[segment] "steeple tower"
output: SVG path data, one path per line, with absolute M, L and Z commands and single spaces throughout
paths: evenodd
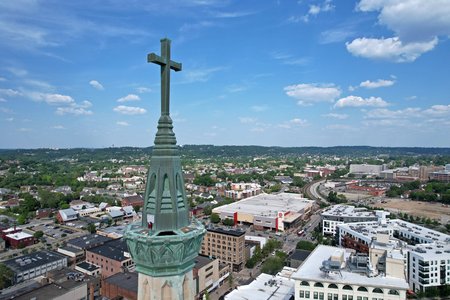
M 169 111 L 170 105 L 170 70 L 181 71 L 182 67 L 180 63 L 175 62 L 170 59 L 170 39 L 161 39 L 161 57 L 153 53 L 148 55 L 148 62 L 156 63 L 161 66 L 161 115 L 158 122 L 157 132 L 148 174 L 141 222 L 129 225 L 124 236 L 139 275 L 138 299 L 194 299 L 194 289 L 192 275 L 192 270 L 195 258 L 198 254 L 205 230 L 203 225 L 194 219 L 190 219 L 184 186 L 180 159 Z

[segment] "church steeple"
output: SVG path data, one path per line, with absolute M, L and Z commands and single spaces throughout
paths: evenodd
M 153 53 L 148 55 L 148 62 L 156 63 L 161 66 L 161 115 L 158 121 L 158 128 L 148 174 L 141 222 L 134 223 L 129 225 L 124 235 L 125 239 L 139 275 L 138 284 L 138 299 L 182 299 L 189 300 L 194 299 L 194 290 L 192 270 L 195 258 L 198 254 L 203 236 L 206 232 L 204 226 L 197 220 L 189 218 L 189 214 L 181 167 L 181 162 L 178 151 L 170 113 L 170 70 L 181 71 L 181 64 L 170 60 L 170 39 L 161 39 L 161 57 Z

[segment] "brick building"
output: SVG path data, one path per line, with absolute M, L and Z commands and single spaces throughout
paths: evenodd
M 102 245 L 86 250 L 86 261 L 89 263 L 94 264 L 100 267 L 101 269 L 100 273 L 103 278 L 106 278 L 118 273 L 122 272 L 126 269 L 130 269 L 134 267 L 134 264 L 128 251 L 125 240 L 120 239 L 107 242 Z
M 134 195 L 136 196 L 130 196 L 122 198 L 122 199 L 121 203 L 122 207 L 129 206 L 136 207 L 142 207 L 144 206 L 144 202 L 143 198 L 139 195 Z
M 120 299 L 137 300 L 138 282 L 138 273 L 134 272 L 127 273 L 118 273 L 102 280 L 101 295 L 109 299 Z

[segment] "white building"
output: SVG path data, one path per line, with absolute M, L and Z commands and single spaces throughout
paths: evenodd
M 450 284 L 450 236 L 440 232 L 415 224 L 398 219 L 389 220 L 389 218 L 378 222 L 367 222 L 343 224 L 338 225 L 338 240 L 340 246 L 352 248 L 362 252 L 375 252 L 383 249 L 386 251 L 379 256 L 383 261 L 393 256 L 397 256 L 403 257 L 407 279 L 412 290 L 416 291 L 425 291 L 427 288 Z
M 377 213 L 373 211 L 369 211 L 365 208 L 355 208 L 354 206 L 346 205 L 333 205 L 325 210 L 321 213 L 322 225 L 322 234 L 327 235 L 336 235 L 336 228 L 338 224 L 341 224 L 355 222 L 360 222 L 377 221 L 381 216 L 379 212 L 377 216 Z
M 382 171 L 386 169 L 386 165 L 378 165 L 360 164 L 350 164 L 350 172 L 348 172 L 352 174 L 365 175 L 372 175 L 379 176 L 381 172 Z
M 225 197 L 227 197 L 233 199 L 238 200 L 258 195 L 261 193 L 261 187 L 259 184 L 255 183 L 232 183 L 231 185 L 231 189 L 225 191 Z
M 267 229 L 272 230 L 284 231 L 289 228 L 297 226 L 310 212 L 314 201 L 303 198 L 300 194 L 284 193 L 278 194 L 262 194 L 238 201 L 222 206 L 213 209 L 213 212 L 218 214 L 223 219 L 227 218 L 232 219 L 237 223 L 253 224 L 255 229 L 263 230 Z
M 295 269 L 285 267 L 281 272 L 274 276 L 268 274 L 262 273 L 253 281 L 250 284 L 239 286 L 229 294 L 225 296 L 225 300 L 246 300 L 250 299 L 267 300 L 290 300 L 294 293 L 295 280 L 289 278 Z
M 392 276 L 386 276 L 373 267 L 367 256 L 354 255 L 353 250 L 321 245 L 318 245 L 315 249 L 292 276 L 295 280 L 295 299 L 342 300 L 389 300 L 406 299 L 406 293 L 408 285 L 405 279 Z

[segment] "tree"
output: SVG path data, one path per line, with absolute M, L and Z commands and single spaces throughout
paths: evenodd
M 41 230 L 37 231 L 33 234 L 34 238 L 38 239 L 42 237 L 43 237 L 44 234 L 43 231 L 39 231 Z
M 87 225 L 87 231 L 91 233 L 92 234 L 96 232 L 96 227 L 94 223 L 91 223 Z
M 208 206 L 204 208 L 203 211 L 204 215 L 211 215 L 212 211 L 212 207 L 210 206 Z
M 197 185 L 206 186 L 213 186 L 215 185 L 215 181 L 213 180 L 209 174 L 204 174 L 199 176 L 198 176 L 194 179 L 193 183 Z
M 220 216 L 218 214 L 214 213 L 213 212 L 210 216 L 210 218 L 211 222 L 216 224 L 220 222 Z
M 280 271 L 283 267 L 284 266 L 284 262 L 283 259 L 277 256 L 272 256 L 274 257 L 269 257 L 263 264 L 261 270 L 262 274 L 263 273 L 274 275 Z
M 17 223 L 20 225 L 22 225 L 26 223 L 26 217 L 23 215 L 19 215 L 19 217 L 17 219 Z
M 233 283 L 233 279 L 234 281 L 232 274 L 232 272 L 230 272 L 228 278 L 229 287 L 231 288 Z
M 229 218 L 226 218 L 222 220 L 222 223 L 227 226 L 233 226 L 234 224 L 234 220 Z
M 315 249 L 316 245 L 316 244 L 313 243 L 308 241 L 301 240 L 297 243 L 296 248 L 297 249 L 306 250 L 311 251 Z
M 13 274 L 12 270 L 2 263 L 0 263 L 0 289 L 3 289 L 12 285 Z

